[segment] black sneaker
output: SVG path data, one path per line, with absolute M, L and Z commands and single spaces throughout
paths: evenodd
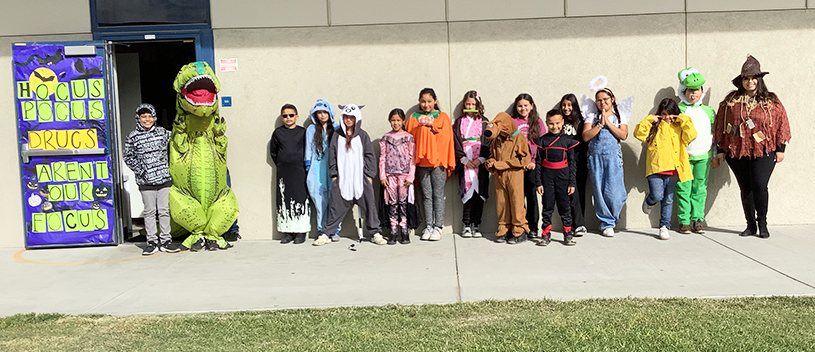
M 495 243 L 506 243 L 507 241 L 507 236 L 505 235 L 500 235 L 502 236 L 497 236 Z
M 284 233 L 280 243 L 282 244 L 286 244 L 291 243 L 294 239 L 294 237 L 289 233 Z
M 145 248 L 144 249 L 142 255 L 148 256 L 153 254 L 159 251 L 159 246 L 156 242 L 152 241 L 148 241 Z
M 201 238 L 190 246 L 190 251 L 195 252 L 197 252 L 203 249 L 205 241 L 204 238 Z
M 537 231 L 533 231 L 535 230 L 528 232 L 528 239 L 533 239 L 538 238 L 538 234 Z
M 205 247 L 207 251 L 215 251 L 219 249 L 219 247 L 216 241 L 214 240 L 206 239 L 205 242 Z
M 541 240 L 537 242 L 536 246 L 547 246 L 550 244 L 551 240 L 551 234 L 543 234 L 545 235 L 541 236 Z
M 563 244 L 567 246 L 572 246 L 576 245 L 576 243 L 573 238 L 573 235 L 570 233 L 566 233 L 568 234 L 564 234 L 564 240 Z
M 239 232 L 235 231 L 236 232 L 228 232 L 223 235 L 223 237 L 226 241 L 231 242 L 235 242 L 239 241 L 242 237 L 240 236 Z
M 514 236 L 510 237 L 507 241 L 508 244 L 518 244 L 527 241 L 528 237 L 526 231 L 519 236 Z
M 226 250 L 230 248 L 231 248 L 235 247 L 231 244 L 227 242 L 226 246 L 218 249 L 222 250 Z
M 171 253 L 175 253 L 180 251 L 180 248 L 174 244 L 171 240 L 170 240 L 163 242 L 159 248 L 159 250 L 164 252 Z
M 293 244 L 301 244 L 305 242 L 306 240 L 306 234 L 304 233 L 298 233 L 295 238 L 293 242 L 295 243 Z

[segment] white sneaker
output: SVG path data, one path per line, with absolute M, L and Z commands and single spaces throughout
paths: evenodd
M 380 234 L 378 233 L 374 235 L 371 241 L 373 243 L 379 245 L 383 245 L 387 244 L 387 240 Z
M 331 241 L 329 237 L 325 235 L 321 235 L 313 242 L 313 246 L 321 246 L 326 244 L 331 243 Z
M 467 226 L 465 226 L 461 235 L 462 238 L 469 238 L 473 237 L 472 231 L 471 227 Z
M 434 228 L 431 232 L 431 234 L 428 239 L 430 241 L 437 241 L 441 240 L 442 230 L 441 228 Z
M 587 234 L 587 230 L 585 226 L 580 226 L 575 230 L 575 234 L 573 234 L 577 237 L 583 236 Z
M 472 237 L 475 238 L 480 238 L 482 237 L 482 233 L 481 233 L 479 228 L 480 227 L 476 226 L 471 229 L 473 230 Z
M 432 226 L 429 226 L 424 229 L 420 238 L 420 239 L 425 241 L 429 239 L 432 233 L 434 232 Z
M 647 199 L 648 195 L 646 193 L 646 196 L 643 201 L 642 206 L 642 211 L 646 214 L 650 214 L 651 211 L 654 206 L 655 205 L 648 205 L 647 203 Z
M 668 228 L 664 226 L 663 226 L 659 228 L 659 238 L 662 240 L 668 240 L 670 237 Z
M 608 228 L 603 230 L 602 231 L 602 236 L 609 237 L 614 237 L 615 233 L 613 228 Z

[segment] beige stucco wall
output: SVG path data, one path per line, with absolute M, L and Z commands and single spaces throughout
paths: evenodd
M 216 58 L 239 58 L 240 71 L 220 74 L 225 95 L 233 95 L 235 107 L 222 109 L 229 118 L 230 162 L 236 192 L 241 202 L 241 228 L 246 238 L 269 238 L 273 231 L 273 168 L 267 155 L 268 139 L 282 103 L 289 102 L 299 106 L 302 120 L 316 98 L 324 98 L 335 104 L 351 102 L 366 104 L 364 126 L 375 140 L 388 130 L 385 114 L 393 107 L 414 107 L 419 89 L 428 86 L 436 88 L 442 109 L 449 113 L 467 89 L 480 90 L 490 116 L 509 107 L 516 94 L 524 92 L 532 93 L 542 113 L 553 106 L 564 93 L 589 94 L 589 80 L 597 75 L 606 75 L 619 98 L 636 97 L 631 127 L 653 110 L 660 99 L 674 95 L 677 71 L 691 64 L 697 67 L 708 77 L 710 105 L 716 106 L 730 88 L 729 80 L 737 74 L 747 52 L 754 54 L 772 74 L 766 77 L 769 87 L 780 95 L 789 110 L 795 140 L 789 147 L 788 160 L 778 166 L 771 183 L 770 224 L 809 223 L 813 202 L 803 198 L 793 204 L 786 200 L 813 191 L 813 187 L 798 180 L 813 171 L 804 136 L 808 127 L 800 118 L 812 78 L 802 57 L 813 51 L 812 12 L 801 10 L 688 15 L 688 47 L 686 51 L 685 14 L 676 14 L 470 22 L 453 22 L 446 24 L 417 24 L 215 31 Z M 631 136 L 623 145 L 629 206 L 624 207 L 620 227 L 639 228 L 656 226 L 658 213 L 645 217 L 639 209 L 646 190 L 642 144 Z M 737 187 L 727 167 L 712 172 L 708 222 L 713 226 L 739 226 L 743 223 Z M 458 231 L 461 207 L 456 194 L 457 178 L 449 179 L 447 189 L 446 232 Z M 490 201 L 485 212 L 485 231 L 494 230 L 494 201 Z M 589 208 L 588 225 L 595 228 L 598 222 Z
M 91 33 L 90 14 L 90 2 L 86 0 L 39 0 L 31 1 L 12 0 L 3 2 L 0 14 L 0 36 L 45 35 L 52 37 L 57 34 Z
M 575 10 L 593 8 L 588 0 L 567 0 L 555 11 L 548 7 L 533 16 L 556 18 L 501 20 L 497 18 L 523 18 L 527 12 L 512 8 L 497 16 L 450 1 L 448 5 L 448 22 L 377 25 L 329 26 L 320 1 L 303 2 L 296 19 L 285 20 L 256 17 L 249 26 L 270 28 L 240 28 L 240 16 L 223 16 L 215 12 L 231 10 L 220 1 L 212 0 L 216 58 L 238 58 L 240 71 L 219 73 L 224 95 L 233 96 L 234 106 L 221 109 L 228 122 L 229 165 L 241 207 L 241 232 L 245 239 L 265 239 L 274 236 L 274 171 L 268 153 L 268 141 L 282 103 L 295 103 L 301 110 L 301 124 L 316 98 L 324 98 L 335 104 L 353 103 L 364 104 L 364 127 L 375 141 L 388 130 L 386 114 L 392 107 L 415 108 L 418 90 L 430 86 L 437 90 L 442 110 L 450 113 L 467 89 L 479 89 L 490 116 L 507 108 L 518 93 L 529 92 L 536 100 L 541 113 L 552 107 L 564 93 L 589 94 L 588 81 L 597 75 L 606 75 L 619 98 L 636 97 L 631 127 L 652 110 L 661 98 L 672 95 L 676 84 L 676 72 L 689 65 L 698 67 L 708 79 L 710 105 L 715 106 L 732 87 L 729 80 L 738 73 L 747 52 L 755 55 L 770 74 L 766 78 L 767 85 L 780 96 L 789 113 L 793 136 L 785 162 L 778 165 L 771 181 L 770 224 L 809 224 L 815 202 L 806 197 L 815 190 L 808 178 L 813 172 L 812 142 L 806 136 L 815 128 L 804 119 L 815 76 L 810 58 L 815 51 L 815 14 L 810 10 L 656 14 L 567 18 L 555 13 L 564 10 L 568 16 L 588 16 Z M 16 136 L 13 119 L 8 118 L 2 130 L 8 142 L 0 145 L 1 163 L 11 166 L 0 178 L 5 184 L 14 185 L 6 201 L 0 204 L 0 215 L 5 231 L 0 232 L 0 246 L 23 246 Z M 647 218 L 638 210 L 646 189 L 642 145 L 631 136 L 623 145 L 629 201 L 623 212 L 621 227 L 638 228 L 656 226 L 656 213 Z M 726 167 L 711 172 L 708 220 L 711 226 L 739 226 L 743 224 L 736 181 Z M 11 42 L 25 41 L 85 40 L 91 37 L 87 26 L 62 25 L 48 33 L 87 33 L 75 35 L 16 36 L 6 27 L 0 27 L 0 62 L 10 67 Z M 446 190 L 448 207 L 445 232 L 458 231 L 461 207 L 456 194 L 457 178 L 449 179 Z M 0 70 L 0 107 L 10 117 L 15 108 L 11 70 Z M 352 17 L 357 12 L 334 8 L 338 23 L 377 22 Z M 485 211 L 485 231 L 494 230 L 494 200 L 490 200 Z M 688 11 L 706 11 L 701 2 L 687 1 Z M 597 221 L 589 208 L 588 226 L 596 227 Z M 235 5 L 249 12 L 248 1 L 240 0 Z M 801 7 L 792 0 L 783 6 Z M 677 12 L 671 7 L 654 11 Z M 419 20 L 409 16 L 406 22 Z

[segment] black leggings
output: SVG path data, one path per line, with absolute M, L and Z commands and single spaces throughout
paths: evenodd
M 756 221 L 760 225 L 764 226 L 767 222 L 768 200 L 768 183 L 775 166 L 775 157 L 773 152 L 771 155 L 758 158 L 743 157 L 738 159 L 727 156 L 726 161 L 733 172 L 740 188 L 743 209 L 748 228 L 752 229 L 756 229 Z
M 537 190 L 534 179 L 534 172 L 537 172 L 537 168 L 536 170 L 530 170 L 524 171 L 524 194 L 526 201 L 526 217 L 530 231 L 537 232 L 539 228 L 538 224 L 540 215 L 539 210 L 539 206 Z M 540 165 L 536 166 L 540 168 Z
M 584 212 L 586 208 L 586 203 L 585 198 L 588 175 L 588 166 L 586 158 L 586 151 L 576 151 L 577 157 L 577 171 L 576 176 L 577 186 L 574 193 L 570 197 L 571 214 L 573 227 L 585 226 Z
M 476 193 L 474 193 L 469 201 L 463 204 L 462 222 L 463 222 L 465 226 L 480 226 L 482 219 L 483 208 L 484 202 L 480 195 Z

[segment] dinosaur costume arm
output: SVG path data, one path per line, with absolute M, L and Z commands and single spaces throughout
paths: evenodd
M 172 146 L 177 152 L 181 153 L 185 153 L 188 151 L 189 147 L 187 139 L 186 120 L 186 115 L 183 111 L 179 111 L 176 116 L 173 122 L 173 129 L 171 138 L 172 140 Z
M 214 124 L 212 128 L 216 150 L 216 151 L 222 155 L 225 160 L 227 151 L 228 139 L 225 135 L 226 129 L 225 117 L 216 117 L 214 120 Z

